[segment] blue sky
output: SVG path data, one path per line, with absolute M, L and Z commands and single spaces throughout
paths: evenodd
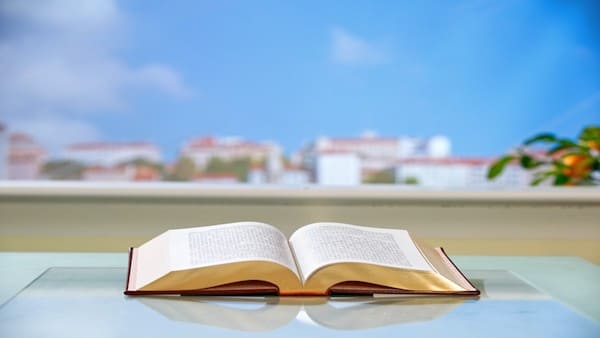
M 0 120 L 7 120 L 10 128 L 30 131 L 53 149 L 70 142 L 92 140 L 146 140 L 158 143 L 169 158 L 174 157 L 182 141 L 200 135 L 239 136 L 251 139 L 279 141 L 288 152 L 321 135 L 352 136 L 371 129 L 384 136 L 405 135 L 425 137 L 443 133 L 453 141 L 453 154 L 465 156 L 496 156 L 535 132 L 554 131 L 566 136 L 575 135 L 584 124 L 600 123 L 600 10 L 594 1 L 280 1 L 174 2 L 152 1 L 134 2 L 94 0 L 90 1 L 21 2 L 9 1 L 0 6 L 0 15 L 9 29 L 0 36 L 6 54 L 0 57 L 0 66 L 10 73 L 0 85 Z

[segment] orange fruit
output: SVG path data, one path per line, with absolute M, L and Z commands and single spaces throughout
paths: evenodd
M 563 173 L 569 177 L 578 179 L 588 176 L 592 168 L 591 164 L 589 160 L 589 156 L 581 154 L 573 154 L 562 157 L 562 163 L 568 167 L 563 169 Z

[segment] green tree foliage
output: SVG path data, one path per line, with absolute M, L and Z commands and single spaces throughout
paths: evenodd
M 175 181 L 190 181 L 195 177 L 196 173 L 196 166 L 193 160 L 187 157 L 180 157 L 176 163 L 173 170 L 171 174 L 168 178 Z
M 380 171 L 375 173 L 371 175 L 365 179 L 364 183 L 373 184 L 391 184 L 395 183 L 395 175 L 393 171 L 394 170 L 382 170 Z
M 229 160 L 225 160 L 221 158 L 217 157 L 212 157 L 209 161 L 204 171 L 205 173 L 214 174 L 232 174 L 236 176 L 238 181 L 243 182 L 247 182 L 248 173 L 252 164 L 252 160 L 248 157 L 241 158 Z
M 551 178 L 553 185 L 599 185 L 600 165 L 600 126 L 586 126 L 575 140 L 559 137 L 550 133 L 544 133 L 536 135 L 526 140 L 512 153 L 502 156 L 490 166 L 487 176 L 490 180 L 498 177 L 509 163 L 518 163 L 523 169 L 535 171 L 531 184 L 537 185 Z
M 290 166 L 292 163 L 289 157 L 288 157 L 284 155 L 282 155 L 281 158 L 281 163 L 282 163 L 284 167 Z
M 81 163 L 75 161 L 67 160 L 57 160 L 51 161 L 45 163 L 42 168 L 42 174 L 49 179 L 54 180 L 78 180 L 82 179 L 83 173 L 85 166 Z
M 127 161 L 125 161 L 118 164 L 125 165 L 130 165 L 151 167 L 158 170 L 161 170 L 163 166 L 161 163 L 154 162 L 144 158 L 138 158 Z
M 409 176 L 404 179 L 403 184 L 412 185 L 418 185 L 419 183 L 419 182 L 418 178 L 413 176 Z

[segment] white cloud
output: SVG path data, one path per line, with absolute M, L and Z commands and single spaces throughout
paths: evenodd
M 369 65 L 380 64 L 389 62 L 390 57 L 386 51 L 381 47 L 362 38 L 352 34 L 341 28 L 337 27 L 332 29 L 331 34 L 332 41 L 331 48 L 333 62 L 345 65 Z
M 157 64 L 148 64 L 137 70 L 132 74 L 131 78 L 134 85 L 142 87 L 145 86 L 152 88 L 153 87 L 161 90 L 166 93 L 168 93 L 175 97 L 184 98 L 188 97 L 192 95 L 192 91 L 184 86 L 183 82 L 177 72 L 176 72 L 167 65 Z
M 22 32 L 38 31 L 38 33 L 45 32 L 52 34 L 56 31 L 61 31 L 62 34 L 69 33 L 74 35 L 103 34 L 108 33 L 111 27 L 122 24 L 123 15 L 119 11 L 114 0 L 89 0 L 84 1 L 76 0 L 29 0 L 25 1 L 15 0 L 7 0 L 0 3 L 0 13 L 6 19 L 11 20 L 13 24 L 21 25 L 18 30 Z
M 0 20 L 5 28 L 0 34 L 0 113 L 0 120 L 6 121 L 11 129 L 29 132 L 41 142 L 56 147 L 62 144 L 102 137 L 100 131 L 89 122 L 89 117 L 95 114 L 116 113 L 128 109 L 127 95 L 135 91 L 152 91 L 178 98 L 189 97 L 192 92 L 185 84 L 178 73 L 169 65 L 153 62 L 136 66 L 128 64 L 119 58 L 116 53 L 125 40 L 127 19 L 113 0 L 34 0 L 30 1 L 9 0 L 0 2 Z

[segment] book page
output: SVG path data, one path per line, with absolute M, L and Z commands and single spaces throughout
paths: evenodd
M 315 223 L 303 227 L 296 231 L 290 239 L 290 244 L 294 251 L 303 282 L 307 280 L 315 271 L 326 265 L 345 262 L 367 263 L 400 268 L 432 271 L 431 267 L 422 255 L 405 230 L 374 228 L 337 223 Z
M 172 270 L 183 270 L 235 262 L 261 260 L 275 262 L 287 267 L 298 275 L 294 260 L 286 238 L 278 229 L 266 224 L 254 222 L 239 222 L 235 223 L 184 229 L 171 230 L 170 237 L 170 253 Z

